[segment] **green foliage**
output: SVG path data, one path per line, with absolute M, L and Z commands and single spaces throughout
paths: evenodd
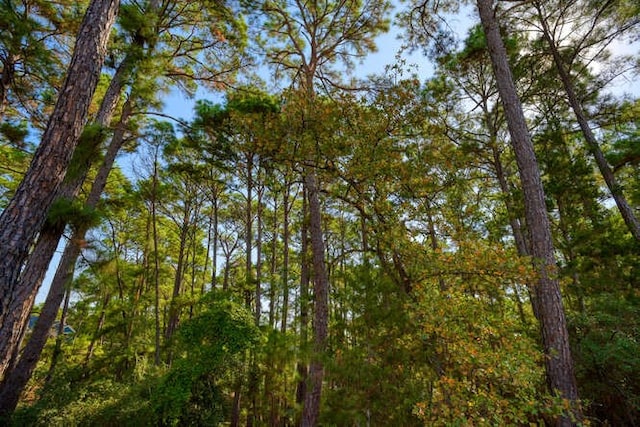
M 397 285 L 378 271 L 359 267 L 348 272 L 344 286 L 335 296 L 353 308 L 352 316 L 337 318 L 332 325 L 332 330 L 345 331 L 337 335 L 327 362 L 328 382 L 334 385 L 326 390 L 322 423 L 328 425 L 354 425 L 371 423 L 375 425 L 418 425 L 418 419 L 411 411 L 425 391 L 425 378 L 429 369 L 425 361 L 415 323 L 410 315 L 411 305 L 398 291 Z
M 182 324 L 177 334 L 174 348 L 175 360 L 169 368 L 148 369 L 136 382 L 128 383 L 94 375 L 86 377 L 80 368 L 60 369 L 53 382 L 45 387 L 44 392 L 37 404 L 17 412 L 11 421 L 13 426 L 33 425 L 62 426 L 66 425 L 89 426 L 102 426 L 117 425 L 128 426 L 151 425 L 169 426 L 182 425 L 215 425 L 226 418 L 229 405 L 228 397 L 221 385 L 227 384 L 231 373 L 238 365 L 244 351 L 258 344 L 260 333 L 254 325 L 251 314 L 241 307 L 228 301 L 218 301 L 216 296 L 209 295 L 201 300 L 202 312 Z
M 532 281 L 531 268 L 526 259 L 521 259 L 499 247 L 489 247 L 477 242 L 463 242 L 456 252 L 435 253 L 432 269 L 438 272 L 439 283 L 432 279 L 417 288 L 417 305 L 413 312 L 414 320 L 418 326 L 424 354 L 429 362 L 430 373 L 424 378 L 428 385 L 423 396 L 414 406 L 414 413 L 429 425 L 510 425 L 527 424 L 554 413 L 554 409 L 547 408 L 551 399 L 545 390 L 544 373 L 541 365 L 542 355 L 537 343 L 537 334 L 525 317 L 517 316 L 521 303 L 515 293 L 518 285 Z
M 514 223 L 526 233 L 517 173 L 481 27 L 473 25 L 459 51 L 444 28 L 431 27 L 441 48 L 435 76 L 423 84 L 415 77 L 404 78 L 402 63 L 364 95 L 334 86 L 330 93 L 319 94 L 322 84 L 338 83 L 355 58 L 373 49 L 374 36 L 388 27 L 388 2 L 289 2 L 277 0 L 257 4 L 241 0 L 240 7 L 259 7 L 270 58 L 298 79 L 304 74 L 316 85 L 271 93 L 236 81 L 221 103 L 197 100 L 194 120 L 178 127 L 137 113 L 156 105 L 159 91 L 177 87 L 193 93 L 200 82 L 229 88 L 231 71 L 244 69 L 239 54 L 249 39 L 237 3 L 179 1 L 159 11 L 148 10 L 149 2 L 123 3 L 107 66 L 115 66 L 125 57 L 133 61 L 125 81 L 139 132 L 127 132 L 141 152 L 132 163 L 133 177 L 112 173 L 101 209 L 105 218 L 78 264 L 69 321 L 78 333 L 62 345 L 63 355 L 49 383 L 44 382 L 51 353 L 48 349 L 13 425 L 216 425 L 231 420 L 233 395 L 240 393 L 240 418 L 256 425 L 297 425 L 302 407 L 296 394 L 305 366 L 313 356 L 313 295 L 300 295 L 306 256 L 302 236 L 306 218 L 301 171 L 314 170 L 321 186 L 322 222 L 330 282 L 328 351 L 321 356 L 325 369 L 321 415 L 322 425 L 537 425 L 562 412 L 567 402 L 550 396 L 545 384 L 539 333 L 527 294 L 536 280 L 530 259 L 518 256 L 514 243 Z M 617 425 L 640 423 L 639 299 L 640 251 L 608 199 L 577 133 L 540 42 L 512 36 L 506 43 L 527 111 L 546 190 L 580 390 L 588 418 Z M 640 201 L 637 102 L 631 100 L 593 118 L 600 126 L 607 157 L 634 207 Z M 0 145 L 2 203 L 12 194 L 28 164 L 29 154 L 20 148 L 31 128 L 11 108 L 0 129 L 4 144 Z M 68 178 L 83 175 L 110 130 L 90 125 L 84 132 Z M 51 210 L 49 224 L 94 225 L 100 217 L 76 201 L 58 200 Z M 571 70 L 582 93 L 595 84 L 586 70 Z M 56 91 L 47 85 L 37 89 L 40 101 L 55 101 Z M 0 21 L 22 32 L 43 21 L 18 22 Z M 261 285 L 262 313 L 255 321 L 255 286 Z M 168 318 L 178 312 L 178 329 L 168 338 Z M 39 2 L 38 10 L 57 16 L 53 2 Z M 621 14 L 632 16 L 630 0 L 619 4 Z M 252 247 L 247 249 L 247 222 L 252 222 Z M 441 10 L 456 10 L 456 2 L 440 2 Z M 68 13 L 77 18 L 83 10 L 76 4 Z M 227 292 L 208 291 L 224 283 Z M 288 231 L 285 270 L 285 217 Z
M 182 324 L 177 334 L 175 351 L 177 359 L 151 395 L 152 407 L 163 425 L 206 424 L 210 425 L 222 420 L 225 413 L 225 400 L 217 383 L 225 380 L 225 377 L 236 364 L 243 351 L 256 345 L 259 333 L 249 312 L 240 306 L 228 301 L 216 301 L 214 295 L 210 294 L 201 300 L 205 311 Z
M 127 33 L 131 34 L 134 41 L 137 46 L 132 46 L 140 48 L 146 43 L 153 43 L 157 35 L 156 22 L 158 18 L 154 10 L 147 13 L 141 9 L 139 5 L 130 3 L 124 3 L 120 8 L 118 18 L 118 22 L 122 30 Z
M 0 143 L 0 208 L 4 207 L 19 184 L 22 177 L 29 163 L 31 157 L 29 153 L 19 148 L 2 143 Z
M 62 198 L 58 198 L 52 205 L 48 213 L 47 222 L 50 226 L 55 227 L 63 226 L 69 224 L 73 227 L 85 227 L 89 228 L 98 224 L 102 218 L 101 213 L 94 209 L 87 207 L 84 203 L 77 199 L 72 201 Z
M 89 168 L 95 161 L 101 157 L 101 153 L 102 145 L 108 135 L 108 130 L 99 124 L 94 123 L 89 125 L 85 126 L 81 135 L 65 177 L 66 180 L 74 180 L 86 175 Z
M 516 324 L 506 324 L 505 319 L 484 310 L 476 299 L 467 295 L 454 293 L 447 295 L 446 302 L 438 298 L 425 300 L 429 307 L 429 316 L 425 318 L 423 331 L 427 357 L 431 358 L 434 372 L 430 379 L 431 383 L 430 392 L 415 407 L 416 414 L 430 425 L 453 425 L 470 422 L 474 425 L 513 425 L 534 422 L 546 411 L 548 397 L 545 397 L 543 372 L 540 367 L 541 355 L 536 349 L 535 342 Z
M 10 144 L 16 147 L 24 148 L 26 144 L 25 140 L 29 133 L 26 121 L 22 121 L 16 124 L 11 121 L 6 121 L 0 124 L 0 135 L 4 139 Z
M 243 90 L 239 90 L 230 95 L 227 102 L 227 108 L 230 110 L 246 114 L 263 114 L 263 115 L 276 113 L 280 111 L 279 102 L 275 96 L 264 93 L 252 93 L 249 87 L 249 91 Z
M 640 360 L 637 355 L 640 351 L 640 324 L 638 320 L 640 313 L 640 299 L 635 291 L 625 298 L 606 292 L 591 300 L 589 310 L 585 313 L 572 315 L 570 319 L 570 326 L 574 332 L 573 346 L 577 369 L 576 374 L 585 400 L 590 403 L 589 411 L 599 418 L 605 418 L 618 425 L 627 425 L 637 420 L 636 414 L 640 411 L 640 388 L 634 379 L 640 375 Z
M 67 369 L 61 368 L 53 381 L 41 396 L 36 405 L 18 410 L 11 419 L 10 426 L 45 426 L 60 427 L 72 425 L 77 426 L 106 426 L 118 421 L 118 425 L 135 426 L 135 418 L 128 422 L 126 417 L 117 417 L 117 411 L 113 408 L 118 406 L 123 398 L 130 397 L 131 390 L 129 386 L 103 378 L 94 378 L 90 381 L 83 381 L 80 372 L 76 369 Z M 144 401 L 130 400 L 127 405 L 128 413 L 134 413 L 144 407 Z

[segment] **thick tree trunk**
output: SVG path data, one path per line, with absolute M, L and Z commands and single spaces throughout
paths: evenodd
M 65 293 L 65 290 L 73 275 L 73 268 L 81 250 L 80 243 L 84 240 L 88 227 L 84 225 L 76 228 L 66 246 L 55 274 L 44 306 L 36 325 L 19 361 L 7 372 L 6 376 L 0 386 L 0 411 L 10 412 L 14 410 L 20 395 L 36 366 Z M 97 206 L 116 157 L 124 141 L 125 130 L 131 114 L 131 106 L 128 100 L 124 106 L 121 118 L 112 139 L 85 203 L 85 207 L 92 208 Z
M 314 350 L 309 369 L 308 385 L 305 396 L 301 427 L 312 427 L 318 424 L 322 386 L 324 375 L 324 367 L 322 359 L 325 353 L 328 334 L 328 290 L 329 286 L 324 257 L 325 255 L 324 242 L 321 223 L 321 208 L 319 198 L 319 189 L 316 176 L 314 171 L 306 171 L 305 182 L 308 190 L 311 246 L 313 258 L 314 315 L 313 319 L 314 335 Z
M 493 0 L 476 0 L 501 98 L 504 109 L 520 175 L 525 202 L 525 215 L 530 235 L 531 251 L 539 276 L 535 289 L 541 327 L 547 382 L 551 392 L 569 400 L 571 404 L 571 412 L 566 414 L 558 420 L 558 425 L 569 426 L 582 418 L 569 343 L 567 327 L 559 285 L 556 275 L 556 264 L 549 221 L 539 169 L 527 125 L 508 62 L 507 55 L 493 9 Z
M 20 295 L 28 294 L 30 290 L 18 289 L 18 278 L 29 251 L 30 246 L 42 227 L 59 188 L 64 179 L 74 150 L 77 145 L 88 114 L 88 108 L 96 88 L 106 51 L 111 28 L 115 20 L 119 4 L 117 0 L 94 0 L 89 5 L 79 32 L 68 72 L 57 102 L 42 139 L 29 168 L 15 194 L 0 216 L 0 240 L 3 244 L 0 248 L 0 325 L 4 325 L 4 320 L 14 299 Z
M 5 371 L 16 361 L 11 359 L 17 352 L 21 339 L 26 329 L 28 318 L 38 291 L 43 281 L 51 260 L 58 246 L 66 225 L 62 221 L 58 221 L 54 224 L 46 224 L 41 231 L 36 244 L 19 279 L 17 288 L 20 292 L 12 302 L 9 311 L 0 330 L 0 379 L 4 376 Z M 109 125 L 122 91 L 125 81 L 125 71 L 129 68 L 130 58 L 124 60 L 117 70 L 102 101 L 95 122 L 98 126 L 105 127 Z M 59 190 L 56 198 L 60 200 L 74 200 L 78 194 L 94 159 L 92 155 L 85 155 L 80 158 L 73 157 L 75 173 L 73 177 L 67 175 Z M 86 142 L 89 144 L 100 144 L 99 140 Z M 85 147 L 86 152 L 94 152 L 93 148 Z
M 602 151 L 594 134 L 589 125 L 587 117 L 575 91 L 569 72 L 565 67 L 564 62 L 552 37 L 547 23 L 542 12 L 540 4 L 536 2 L 535 4 L 543 31 L 543 35 L 548 44 L 554 60 L 555 65 L 566 93 L 570 105 L 575 115 L 586 142 L 589 150 L 593 156 L 608 188 L 627 227 L 636 240 L 640 241 L 640 223 L 635 215 L 633 210 L 627 201 L 622 191 L 622 187 L 617 181 L 613 172 Z
M 29 318 L 36 296 L 65 228 L 65 224 L 56 224 L 54 225 L 45 225 L 19 281 L 15 294 L 9 305 L 9 310 L 0 329 L 0 378 L 4 378 L 7 373 L 16 363 L 20 346 L 27 328 Z

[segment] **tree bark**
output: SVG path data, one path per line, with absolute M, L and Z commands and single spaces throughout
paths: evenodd
M 593 156 L 608 188 L 625 223 L 630 232 L 636 240 L 640 241 L 640 224 L 631 207 L 627 201 L 622 191 L 622 187 L 617 181 L 612 169 L 607 161 L 589 124 L 586 114 L 576 93 L 569 72 L 565 67 L 564 62 L 552 37 L 546 20 L 543 15 L 540 4 L 536 1 L 535 5 L 543 31 L 543 35 L 549 46 L 557 71 L 566 93 L 568 101 L 575 115 L 586 142 L 589 150 Z
M 245 215 L 245 249 L 246 253 L 245 266 L 245 285 L 244 289 L 245 303 L 247 310 L 251 311 L 251 306 L 252 294 L 251 290 L 253 279 L 252 269 L 253 267 L 252 254 L 253 240 L 252 242 L 253 232 L 253 213 L 252 209 L 253 189 L 253 153 L 245 152 L 246 162 L 247 185 L 246 192 L 247 201 Z
M 2 62 L 3 67 L 2 72 L 0 76 L 0 119 L 2 119 L 4 115 L 8 102 L 7 101 L 8 94 L 11 86 L 13 84 L 15 71 L 15 63 L 16 55 L 10 53 Z
M 568 333 L 562 300 L 558 281 L 556 277 L 556 264 L 550 226 L 540 173 L 532 142 L 510 68 L 506 51 L 500 32 L 493 7 L 493 0 L 476 0 L 501 98 L 519 170 L 524 195 L 525 215 L 530 236 L 531 253 L 539 275 L 535 290 L 538 307 L 544 353 L 547 382 L 550 391 L 569 401 L 572 409 L 559 418 L 558 425 L 569 426 L 582 419 L 568 338 Z
M 262 245 L 263 223 L 262 217 L 263 213 L 262 204 L 262 199 L 264 191 L 264 185 L 258 188 L 257 200 L 256 223 L 257 232 L 256 241 L 256 263 L 255 298 L 256 299 L 255 306 L 255 320 L 256 326 L 260 326 L 260 321 L 262 309 L 261 301 L 262 297 L 261 280 L 262 282 Z
M 30 312 L 49 265 L 58 246 L 66 225 L 61 220 L 53 224 L 45 224 L 39 235 L 38 239 L 24 269 L 21 273 L 17 287 L 20 293 L 13 300 L 0 330 L 0 379 L 4 376 L 6 370 L 16 362 L 15 358 L 27 325 Z M 125 81 L 125 75 L 131 61 L 130 57 L 122 62 L 111 81 L 94 122 L 101 127 L 108 127 L 123 89 Z M 84 156 L 79 164 L 75 164 L 76 173 L 74 177 L 67 176 L 56 195 L 56 199 L 74 200 L 78 194 L 94 159 L 92 156 Z M 101 141 L 89 141 L 89 144 L 97 144 Z
M 75 263 L 80 253 L 80 242 L 84 241 L 88 226 L 84 225 L 76 228 L 66 246 L 55 274 L 42 311 L 28 342 L 19 361 L 8 371 L 0 386 L 0 415 L 3 411 L 7 413 L 14 411 L 21 394 L 35 368 L 45 344 L 63 298 L 68 284 L 72 278 Z M 127 123 L 131 114 L 131 106 L 128 100 L 124 107 L 120 122 L 115 132 L 85 203 L 86 207 L 95 208 L 99 201 L 116 157 L 124 141 L 124 136 Z
M 158 177 L 158 153 L 159 149 L 156 147 L 154 153 L 153 176 L 151 203 L 151 216 L 154 251 L 154 271 L 153 275 L 154 279 L 154 323 L 155 327 L 154 342 L 154 363 L 157 367 L 161 365 L 161 339 L 162 331 L 160 319 L 160 263 L 158 251 L 159 251 L 159 241 L 157 209 Z
M 173 335 L 177 329 L 182 309 L 178 305 L 178 300 L 182 291 L 182 284 L 184 276 L 185 254 L 189 228 L 191 227 L 190 216 L 190 208 L 186 205 L 182 223 L 180 226 L 180 236 L 178 256 L 173 288 L 172 297 L 169 310 L 169 318 L 165 335 L 166 342 L 170 341 Z
M 311 247 L 313 258 L 314 315 L 313 319 L 314 335 L 314 348 L 313 357 L 309 367 L 308 384 L 305 396 L 301 427 L 312 427 L 318 424 L 322 386 L 324 374 L 324 367 L 322 359 L 325 352 L 328 333 L 328 290 L 329 286 L 324 257 L 325 252 L 321 221 L 321 208 L 319 198 L 319 189 L 315 172 L 307 170 L 305 174 L 305 183 L 307 187 L 309 203 Z
M 89 105 L 95 91 L 106 52 L 111 28 L 115 20 L 119 4 L 118 0 L 94 0 L 90 4 L 82 22 L 67 75 L 53 112 L 38 148 L 21 184 L 0 217 L 0 240 L 3 244 L 0 248 L 0 325 L 4 325 L 4 321 L 15 298 L 19 298 L 30 290 L 18 287 L 18 278 L 28 254 L 30 246 L 41 229 L 69 166 L 71 158 L 87 118 Z
M 64 332 L 68 314 L 70 300 L 71 290 L 67 289 L 65 293 L 63 306 L 55 342 L 55 346 L 51 356 L 51 360 L 50 364 L 45 380 L 45 384 L 47 384 L 51 381 L 61 354 L 62 352 L 62 342 L 64 339 Z

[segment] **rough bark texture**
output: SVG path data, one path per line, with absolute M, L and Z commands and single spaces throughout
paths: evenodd
M 316 174 L 312 171 L 306 171 L 305 182 L 307 187 L 309 202 L 311 247 L 313 256 L 313 270 L 314 312 L 313 324 L 314 328 L 314 354 L 309 368 L 308 387 L 305 397 L 301 426 L 306 427 L 316 426 L 318 422 L 322 385 L 324 374 L 324 369 L 322 358 L 326 349 L 326 344 L 328 333 L 328 281 L 324 257 L 324 245 L 321 221 L 321 208 L 319 198 L 319 192 Z
M 615 177 L 612 169 L 607 161 L 589 124 L 586 114 L 576 93 L 569 72 L 565 67 L 564 62 L 552 37 L 546 21 L 544 17 L 539 3 L 535 3 L 542 28 L 544 37 L 548 44 L 554 60 L 557 71 L 566 93 L 570 105 L 575 115 L 586 142 L 589 150 L 593 156 L 608 188 L 627 227 L 636 240 L 640 241 L 640 223 L 635 215 L 633 210 L 627 201 L 622 191 L 622 188 Z
M 8 103 L 7 100 L 7 96 L 14 78 L 15 68 L 15 55 L 9 54 L 2 62 L 3 67 L 2 72 L 0 76 L 0 119 L 3 117 Z
M 19 278 L 19 282 L 16 287 L 16 292 L 0 330 L 0 378 L 3 378 L 6 371 L 14 363 L 18 348 L 25 332 L 29 317 L 35 298 L 64 231 L 66 224 L 58 220 L 55 224 L 46 224 L 41 231 L 36 244 Z M 129 62 L 126 58 L 116 72 L 103 99 L 95 121 L 97 125 L 104 127 L 108 126 L 112 118 L 125 82 L 125 71 L 128 67 Z M 94 158 L 87 155 L 80 159 L 82 165 L 75 163 L 76 174 L 72 179 L 68 176 L 61 185 L 55 198 L 60 199 L 72 200 L 76 198 L 86 177 Z M 90 144 L 99 144 L 101 141 L 91 141 Z
M 493 10 L 493 0 L 476 0 L 501 98 L 505 113 L 518 167 L 525 200 L 525 215 L 530 236 L 531 252 L 535 262 L 539 276 L 535 289 L 542 335 L 547 381 L 550 390 L 571 402 L 572 412 L 558 419 L 558 425 L 567 426 L 582 418 L 578 400 L 578 395 L 568 338 L 568 334 L 559 284 L 555 277 L 556 265 L 548 215 L 546 209 L 543 189 L 538 165 L 520 101 L 518 97 L 504 46 Z
M 119 4 L 117 0 L 96 0 L 91 2 L 79 31 L 73 56 L 59 97 L 42 139 L 29 168 L 15 194 L 0 217 L 0 239 L 3 243 L 0 247 L 0 328 L 4 328 L 4 321 L 16 296 L 28 293 L 29 289 L 18 289 L 18 278 L 29 251 L 30 246 L 41 229 L 60 186 L 63 181 L 73 153 L 86 121 L 90 102 L 96 88 L 105 55 L 111 28 L 115 20 Z
M 74 265 L 80 253 L 81 248 L 79 243 L 83 241 L 88 230 L 88 226 L 81 226 L 76 229 L 66 246 L 55 274 L 42 310 L 33 332 L 19 360 L 7 373 L 0 386 L 0 414 L 12 412 L 15 408 L 22 392 L 35 368 L 48 337 L 61 303 L 65 294 L 66 286 L 72 278 Z M 130 105 L 127 101 L 124 107 L 120 122 L 108 148 L 103 162 L 97 174 L 87 199 L 85 206 L 95 208 L 99 201 L 116 157 L 124 140 L 125 129 L 131 113 Z

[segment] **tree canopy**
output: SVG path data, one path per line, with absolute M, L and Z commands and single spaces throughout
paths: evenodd
M 0 423 L 11 426 L 116 425 L 346 426 L 365 425 L 635 425 L 640 423 L 640 227 L 639 94 L 619 88 L 637 85 L 639 58 L 633 51 L 640 41 L 640 9 L 634 1 L 554 0 L 550 2 L 326 0 L 301 1 L 92 1 L 78 2 L 0 1 L 0 294 Z M 401 40 L 402 50 L 384 59 L 390 65 L 374 75 L 360 66 L 390 31 Z M 424 65 L 416 69 L 406 58 L 420 51 Z

